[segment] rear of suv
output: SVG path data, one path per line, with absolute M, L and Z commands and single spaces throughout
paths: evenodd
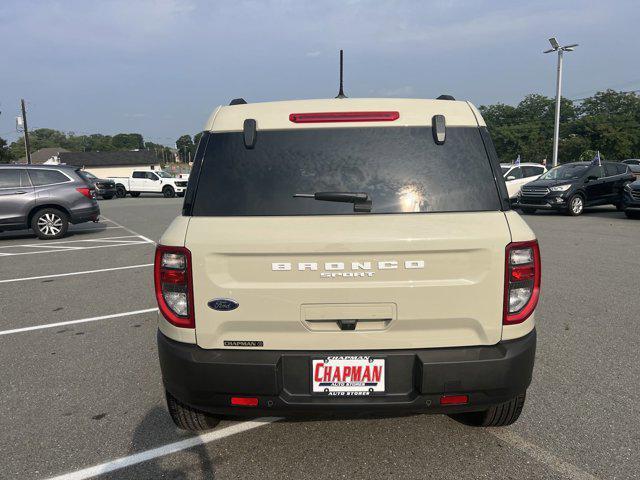
M 534 234 L 518 214 L 511 210 L 499 163 L 482 117 L 469 102 L 446 100 L 374 99 L 333 99 L 232 105 L 218 108 L 211 117 L 197 149 L 182 212 L 162 236 L 155 258 L 155 285 L 159 311 L 158 351 L 169 411 L 177 426 L 193 431 L 213 427 L 223 415 L 276 415 L 411 411 L 448 414 L 471 426 L 503 426 L 514 422 L 520 414 L 531 379 L 536 341 L 534 314 L 540 290 L 540 254 Z
M 75 224 L 98 220 L 100 210 L 95 197 L 95 188 L 81 176 L 79 167 L 56 165 L 16 165 L 0 165 L 0 230 L 18 230 L 31 228 L 40 239 L 56 239 L 65 236 L 70 223 Z

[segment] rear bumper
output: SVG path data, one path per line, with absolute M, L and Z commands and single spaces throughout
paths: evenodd
M 96 195 L 100 196 L 109 195 L 115 195 L 116 193 L 116 186 L 109 188 L 95 188 L 96 194 Z
M 235 350 L 206 350 L 194 345 L 173 341 L 158 331 L 158 350 L 164 385 L 168 392 L 183 403 L 195 408 L 212 413 L 234 415 L 340 413 L 419 411 L 426 413 L 451 413 L 484 409 L 491 405 L 506 401 L 525 391 L 531 382 L 536 344 L 535 330 L 524 337 L 490 346 L 405 350 L 329 352 Z M 373 355 L 386 358 L 386 394 L 382 396 L 360 397 L 325 397 L 311 394 L 311 358 L 342 354 Z M 468 404 L 455 406 L 440 406 L 440 396 L 444 395 L 463 394 L 470 396 Z M 247 396 L 258 397 L 258 408 L 230 406 L 230 396 Z
M 76 224 L 91 221 L 97 220 L 100 214 L 100 210 L 96 201 L 96 204 L 88 208 L 76 209 L 71 212 L 70 221 L 72 224 Z

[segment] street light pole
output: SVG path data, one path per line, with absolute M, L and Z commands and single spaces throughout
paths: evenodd
M 562 79 L 562 72 L 563 50 L 559 48 L 558 52 L 557 73 L 556 91 L 555 114 L 553 148 L 552 166 L 556 168 L 558 161 L 559 128 L 560 118 L 561 97 Z
M 563 53 L 566 52 L 573 51 L 579 44 L 573 44 L 565 46 L 560 46 L 555 37 L 549 39 L 552 48 L 543 52 L 544 53 L 558 52 L 557 75 L 556 93 L 555 112 L 553 147 L 553 153 L 552 166 L 556 167 L 558 163 L 559 129 L 560 119 L 561 96 L 562 78 L 562 73 Z

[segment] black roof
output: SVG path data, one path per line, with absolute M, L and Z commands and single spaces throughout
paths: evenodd
M 140 150 L 138 151 L 116 151 L 94 152 L 61 152 L 59 155 L 60 162 L 65 164 L 82 166 L 87 167 L 149 165 L 159 164 L 160 160 L 156 156 L 154 151 L 150 150 Z

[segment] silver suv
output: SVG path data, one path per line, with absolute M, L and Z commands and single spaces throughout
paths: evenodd
M 48 165 L 1 165 L 0 170 L 0 231 L 32 228 L 40 239 L 54 239 L 63 237 L 67 231 L 69 223 L 76 224 L 89 221 L 97 221 L 100 213 L 99 207 L 95 197 L 95 189 L 78 174 L 79 168 L 74 166 Z

